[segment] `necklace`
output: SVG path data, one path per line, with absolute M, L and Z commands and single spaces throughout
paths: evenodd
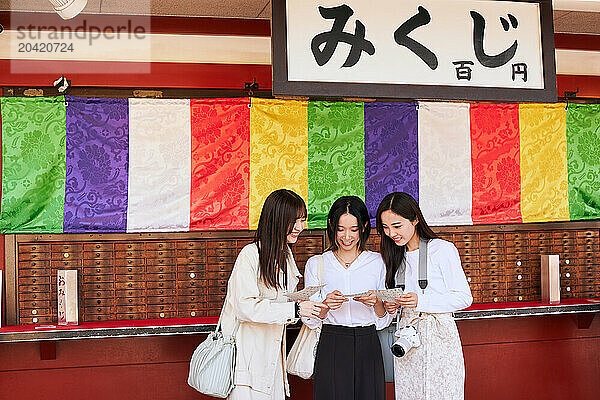
M 362 252 L 360 250 L 353 258 L 352 260 L 348 261 L 347 261 L 343 259 L 335 252 L 333 252 L 334 255 L 339 262 L 347 269 L 358 257 Z

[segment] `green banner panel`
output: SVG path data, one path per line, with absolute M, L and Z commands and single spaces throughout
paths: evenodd
M 308 228 L 325 228 L 327 224 L 327 215 L 332 204 L 338 197 L 346 195 L 356 195 L 364 200 L 365 196 L 364 122 L 364 103 L 327 102 L 309 102 L 308 115 Z
M 49 98 L 1 98 L 2 132 L 2 199 L 0 213 L 0 231 L 7 233 L 30 232 L 47 232 L 54 233 L 63 231 L 63 222 L 65 187 L 65 172 L 66 108 L 64 96 Z
M 595 219 L 600 217 L 600 104 L 569 104 L 567 114 L 567 156 L 568 170 L 569 212 L 571 220 L 578 220 Z

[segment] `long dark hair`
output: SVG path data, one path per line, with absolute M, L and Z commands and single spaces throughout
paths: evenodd
M 367 208 L 363 200 L 356 196 L 342 196 L 333 203 L 330 209 L 327 220 L 327 233 L 330 245 L 328 250 L 336 251 L 338 247 L 336 239 L 339 220 L 342 215 L 347 213 L 352 215 L 357 218 L 360 239 L 359 244 L 359 249 L 363 252 L 366 248 L 366 242 L 370 234 L 371 227 Z
M 395 285 L 395 276 L 404 258 L 406 250 L 406 246 L 399 246 L 389 237 L 385 235 L 381 218 L 381 214 L 388 210 L 412 222 L 418 220 L 416 227 L 416 232 L 419 237 L 427 240 L 436 238 L 438 237 L 427 224 L 423 216 L 419 206 L 415 199 L 410 194 L 403 192 L 394 192 L 385 196 L 378 208 L 376 216 L 376 222 L 377 230 L 381 238 L 381 251 L 386 267 L 386 286 L 392 289 Z
M 254 242 L 257 244 L 259 255 L 259 277 L 267 287 L 276 288 L 281 287 L 278 277 L 279 270 L 284 272 L 284 284 L 287 284 L 287 260 L 288 250 L 287 235 L 291 233 L 297 218 L 306 217 L 307 213 L 305 202 L 298 194 L 286 189 L 281 189 L 273 192 L 266 198 L 260 216 Z

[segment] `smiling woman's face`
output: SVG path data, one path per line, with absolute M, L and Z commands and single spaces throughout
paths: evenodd
M 336 241 L 339 249 L 343 251 L 350 251 L 356 249 L 360 242 L 360 235 L 358 221 L 354 215 L 347 213 L 340 216 L 337 226 L 336 237 Z
M 415 227 L 418 221 L 411 221 L 397 214 L 390 210 L 386 210 L 380 215 L 384 233 L 394 241 L 399 246 L 405 246 L 416 234 L 416 229 Z

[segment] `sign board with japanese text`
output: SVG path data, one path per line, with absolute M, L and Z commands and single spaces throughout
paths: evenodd
M 429 0 L 379 0 L 375 2 L 362 0 L 273 0 L 273 94 L 281 95 L 473 100 L 556 101 L 556 75 L 551 1 Z

